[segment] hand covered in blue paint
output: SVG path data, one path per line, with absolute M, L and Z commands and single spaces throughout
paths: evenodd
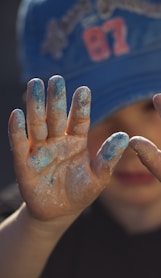
M 87 145 L 87 139 L 90 122 L 90 90 L 86 87 L 80 87 L 75 91 L 68 117 L 66 111 L 66 96 L 64 79 L 60 76 L 52 76 L 48 83 L 48 88 L 47 101 L 45 106 L 45 95 L 43 82 L 39 79 L 33 79 L 28 83 L 27 92 L 27 111 L 26 122 L 22 110 L 17 109 L 12 112 L 9 121 L 9 131 L 14 161 L 16 175 L 22 196 L 28 207 L 32 215 L 39 220 L 50 220 L 58 216 L 73 214 L 81 211 L 87 207 L 101 192 L 108 183 L 113 168 L 121 156 L 128 143 L 128 136 L 124 133 L 117 133 L 113 135 L 105 141 L 97 155 L 95 161 L 90 161 Z M 27 136 L 25 124 L 26 125 L 27 123 Z

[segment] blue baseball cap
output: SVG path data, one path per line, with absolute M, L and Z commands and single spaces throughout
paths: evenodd
M 67 101 L 70 106 L 72 94 L 78 86 L 86 85 L 91 89 L 92 95 L 91 120 L 92 125 L 120 109 L 138 101 L 150 98 L 156 93 L 161 92 L 161 0 L 137 0 L 133 1 L 127 0 L 61 0 L 57 1 L 51 0 L 22 0 L 19 10 L 17 22 L 19 55 L 22 74 L 22 81 L 27 82 L 30 78 L 38 77 L 46 81 L 53 75 L 57 74 L 61 75 L 65 78 L 67 90 Z

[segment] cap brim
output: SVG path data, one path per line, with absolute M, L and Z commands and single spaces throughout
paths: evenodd
M 102 64 L 98 67 L 94 68 L 88 72 L 83 73 L 76 77 L 71 80 L 66 80 L 67 91 L 68 97 L 68 105 L 71 100 L 71 96 L 76 87 L 84 85 L 88 86 L 91 90 L 92 97 L 91 116 L 91 125 L 98 122 L 104 118 L 109 116 L 116 111 L 126 106 L 137 102 L 142 100 L 149 99 L 156 93 L 161 92 L 161 50 L 156 50 L 154 51 L 146 52 L 131 56 L 125 57 L 120 57 L 120 60 L 117 60 L 117 66 L 114 62 L 110 64 L 109 61 Z M 148 64 L 151 67 L 147 67 Z

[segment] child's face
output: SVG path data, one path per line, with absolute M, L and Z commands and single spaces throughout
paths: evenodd
M 129 147 L 128 147 L 114 171 L 113 175 L 111 179 L 110 185 L 103 193 L 107 200 L 119 202 L 123 202 L 128 204 L 139 205 L 147 204 L 156 200 L 161 200 L 161 185 L 159 181 L 155 178 L 151 174 L 142 164 L 133 150 Z M 149 139 L 153 142 L 161 149 L 161 120 L 154 108 L 151 101 L 143 101 L 136 104 L 130 106 L 121 110 L 106 120 L 102 122 L 96 127 L 91 130 L 89 134 L 89 150 L 92 158 L 94 158 L 98 150 L 105 139 L 112 133 L 119 131 L 124 131 L 128 133 L 130 137 L 136 135 L 140 135 L 145 137 Z

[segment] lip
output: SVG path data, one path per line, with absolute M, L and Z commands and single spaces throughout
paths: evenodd
M 127 185 L 131 186 L 129 185 L 138 185 L 149 184 L 153 182 L 155 178 L 151 173 L 147 173 L 137 172 L 133 173 L 127 172 L 117 172 L 116 174 L 115 172 L 115 176 L 119 181 L 120 183 L 121 181 L 121 184 Z

